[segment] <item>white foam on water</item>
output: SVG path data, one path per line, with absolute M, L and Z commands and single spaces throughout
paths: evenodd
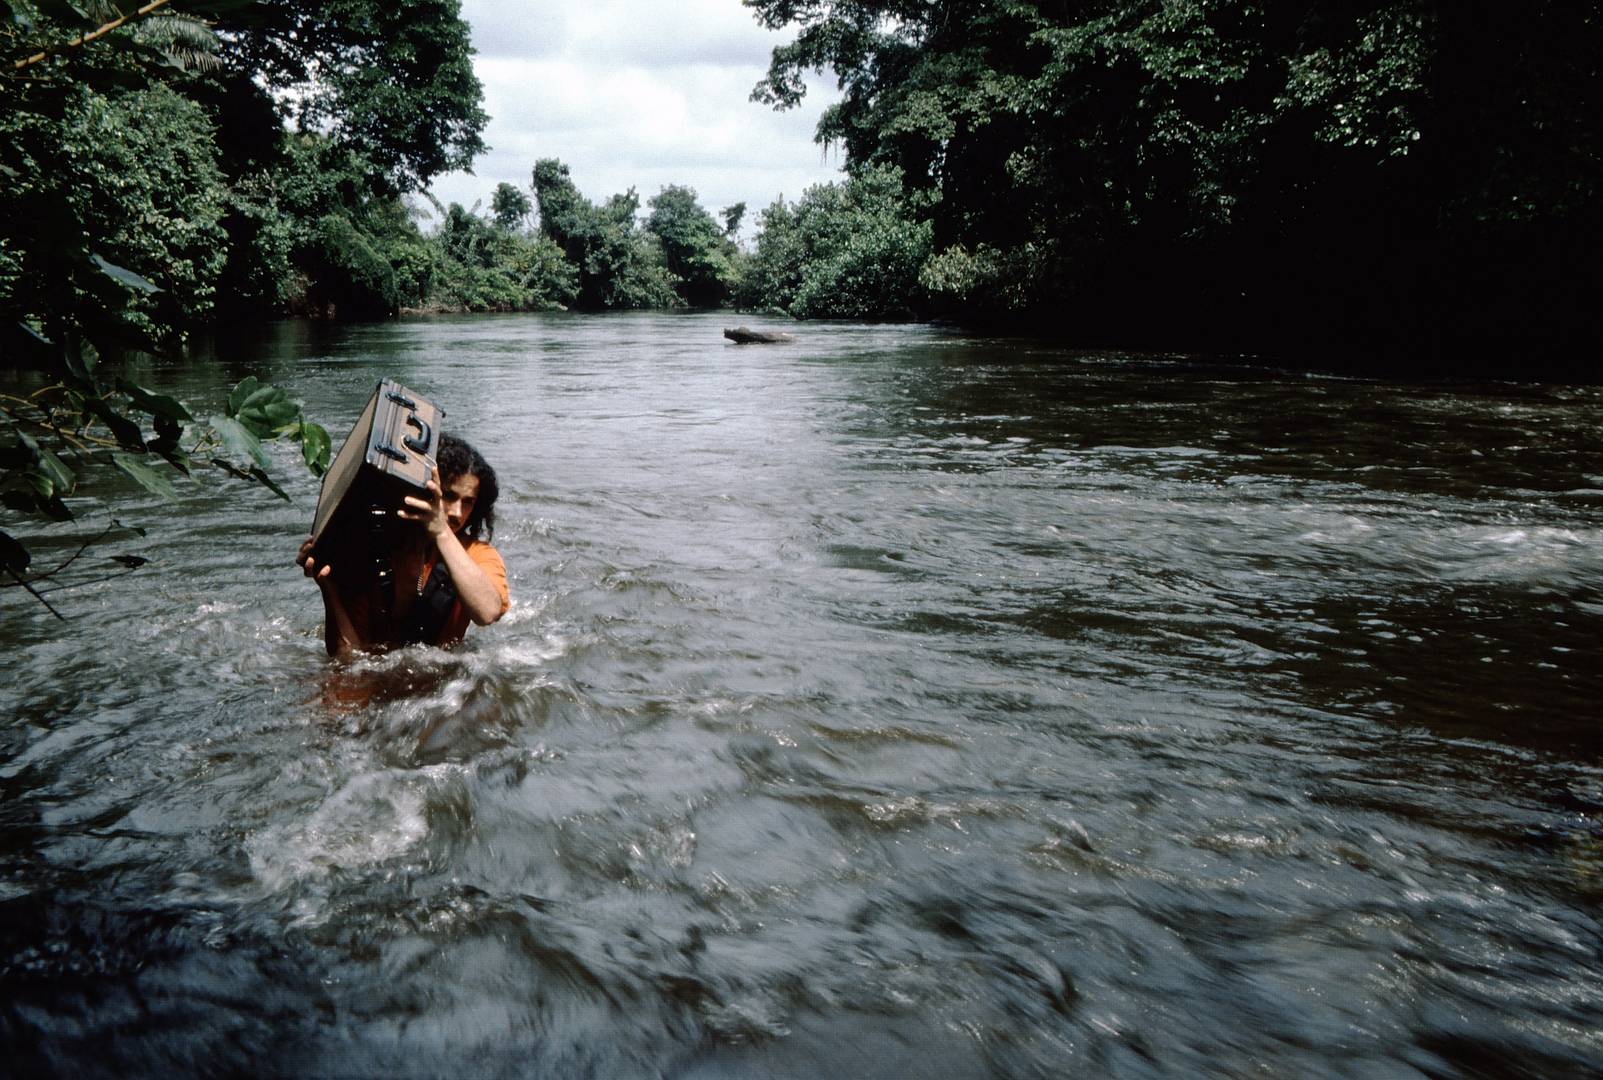
M 374 867 L 416 849 L 427 835 L 426 802 L 428 774 L 385 771 L 357 774 L 315 808 L 306 819 L 271 826 L 249 837 L 244 845 L 254 877 L 270 892 L 281 892 L 340 871 L 358 871 Z

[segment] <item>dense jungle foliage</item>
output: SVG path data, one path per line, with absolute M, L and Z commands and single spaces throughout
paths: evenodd
M 248 0 L 149 1 L 137 9 L 95 0 L 0 0 L 0 358 L 29 372 L 0 402 L 0 501 L 9 511 L 50 522 L 74 520 L 71 496 L 88 470 L 115 468 L 144 490 L 172 500 L 182 479 L 217 472 L 284 496 L 270 475 L 266 440 L 291 439 L 314 472 L 327 466 L 330 438 L 277 388 L 244 379 L 219 413 L 201 418 L 184 403 L 131 382 L 107 359 L 129 350 L 166 350 L 208 320 L 295 306 L 340 305 L 353 312 L 385 312 L 427 272 L 430 252 L 398 200 L 442 172 L 466 166 L 482 148 L 481 93 L 456 0 Z M 127 531 L 114 519 L 62 563 L 41 572 L 22 540 L 0 530 L 0 568 L 10 581 L 50 606 L 39 583 L 75 564 L 90 543 Z M 146 560 L 122 556 L 122 572 Z
M 1600 215 L 1599 56 L 1603 54 L 1603 10 L 1597 2 L 1458 3 L 1400 0 L 742 0 L 769 29 L 797 28 L 753 96 L 782 109 L 800 101 L 808 70 L 835 71 L 844 95 L 820 120 L 817 138 L 843 148 L 854 187 L 901 171 L 903 215 L 875 216 L 875 229 L 840 248 L 808 239 L 808 213 L 864 215 L 849 191 L 813 195 L 764 219 L 781 228 L 759 239 L 752 297 L 801 314 L 855 314 L 874 309 L 1048 325 L 1084 340 L 1157 340 L 1173 345 L 1387 353 L 1402 364 L 1489 358 L 1492 369 L 1516 371 L 1522 358 L 1574 359 L 1599 345 Z M 787 256 L 798 251 L 831 267 L 785 271 Z M 901 277 L 893 284 L 846 268 L 870 264 Z M 837 288 L 812 289 L 807 282 L 834 275 Z M 928 251 L 915 275 L 909 269 L 921 242 Z M 1596 377 L 1590 359 L 1576 373 Z

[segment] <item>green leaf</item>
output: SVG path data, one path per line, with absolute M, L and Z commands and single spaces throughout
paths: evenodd
M 299 423 L 301 412 L 300 407 L 292 402 L 287 401 L 273 404 L 263 410 L 267 418 L 273 425 L 273 429 L 276 434 L 284 434 L 294 429 Z
M 238 407 L 240 412 L 255 406 L 260 406 L 285 396 L 283 390 L 270 384 L 264 385 L 258 383 L 256 388 L 243 399 Z M 243 381 L 239 386 L 245 386 Z
M 167 478 L 135 456 L 119 451 L 113 451 L 111 455 L 114 464 L 147 490 L 170 501 L 177 501 L 176 492 Z
M 126 287 L 150 294 L 161 291 L 158 287 L 137 273 L 112 263 L 97 255 L 91 255 L 91 260 L 100 271 Z
M 37 474 L 14 473 L 6 477 L 6 487 L 0 494 L 0 505 L 23 514 L 38 514 L 53 521 L 72 521 L 72 512 L 56 493 L 55 486 L 49 479 Z
M 190 455 L 179 445 L 184 429 L 177 421 L 164 416 L 157 415 L 154 420 L 157 437 L 147 443 L 149 450 L 158 454 L 184 476 L 190 476 Z
M 249 471 L 250 478 L 266 487 L 277 495 L 282 500 L 289 502 L 289 497 L 271 478 L 267 473 L 257 466 Z
M 145 446 L 139 425 L 116 411 L 101 397 L 88 397 L 83 400 L 84 411 L 103 420 L 119 444 L 125 449 L 140 451 L 144 450 Z
M 280 388 L 270 385 L 262 385 L 240 403 L 235 415 L 238 420 L 260 438 L 267 439 L 283 434 L 294 426 L 300 418 L 300 408 L 289 399 L 287 393 Z
M 190 467 L 193 461 L 188 453 L 181 448 L 175 446 L 163 448 L 152 448 L 162 459 L 166 461 L 177 471 L 187 477 L 191 475 Z
M 0 566 L 14 574 L 19 574 L 26 570 L 31 560 L 30 554 L 23 545 L 6 532 L 0 529 Z
M 32 454 L 40 469 L 51 481 L 55 490 L 69 492 L 74 488 L 76 480 L 75 474 L 57 455 L 47 448 L 42 447 L 30 436 L 19 431 L 18 436 L 22 443 Z
M 5 480 L 4 490 L 0 492 L 0 504 L 9 509 L 28 514 L 36 514 L 58 522 L 73 520 L 74 515 L 55 491 L 53 481 L 32 469 L 24 472 L 8 474 Z
M 147 442 L 148 448 L 164 455 L 177 448 L 185 429 L 179 422 L 170 418 L 158 415 L 154 419 L 156 437 Z
M 92 345 L 82 342 L 74 336 L 70 336 L 63 346 L 62 353 L 68 372 L 72 377 L 91 389 L 95 388 L 94 371 L 98 354 Z
M 249 375 L 239 382 L 230 394 L 226 408 L 226 416 L 235 417 L 243 405 L 258 389 L 259 383 L 255 375 Z
M 227 417 L 214 415 L 209 421 L 218 434 L 227 450 L 237 456 L 255 461 L 258 466 L 265 468 L 268 463 L 268 459 L 259 439 L 237 420 Z
M 300 430 L 303 454 L 306 464 L 313 474 L 320 477 L 326 472 L 331 460 L 331 439 L 326 429 L 316 423 L 304 422 Z
M 35 465 L 31 464 L 23 468 L 8 473 L 4 479 L 5 490 L 21 490 L 36 500 L 47 500 L 55 496 L 55 482 Z
M 180 422 L 192 422 L 194 419 L 182 402 L 168 395 L 154 393 L 130 381 L 119 378 L 115 381 L 117 388 L 128 395 L 134 407 L 150 414 L 155 417 L 161 417 Z

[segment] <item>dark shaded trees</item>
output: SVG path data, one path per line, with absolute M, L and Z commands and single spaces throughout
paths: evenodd
M 719 305 L 727 299 L 736 278 L 736 249 L 726 232 L 698 202 L 694 189 L 670 184 L 648 202 L 651 212 L 644 224 L 645 230 L 656 237 L 661 246 L 668 270 L 675 278 L 674 289 L 683 302 L 692 307 L 710 307 Z M 738 223 L 738 213 L 732 219 Z
M 516 230 L 526 225 L 533 212 L 534 208 L 529 196 L 510 183 L 503 182 L 498 184 L 492 195 L 491 204 L 492 219 L 498 227 L 506 231 Z
M 199 419 L 180 402 L 129 382 L 109 361 L 127 349 L 166 349 L 217 312 L 220 294 L 240 295 L 246 303 L 283 302 L 301 288 L 324 303 L 364 312 L 390 312 L 416 284 L 416 229 L 399 212 L 398 195 L 472 159 L 484 121 L 456 0 L 339 0 L 317 4 L 275 0 L 158 0 L 127 12 L 101 0 L 0 0 L 0 359 L 41 371 L 28 397 L 0 396 L 0 499 L 9 510 L 54 522 L 74 517 L 66 500 L 87 468 L 114 467 L 145 490 L 173 499 L 174 481 L 207 466 L 282 494 L 268 475 L 262 440 L 289 436 L 300 443 L 308 466 L 327 464 L 328 437 L 279 391 L 245 379 L 220 414 Z M 20 588 L 57 572 L 34 570 L 25 544 L 0 531 L 0 569 Z M 293 111 L 306 131 L 289 133 L 282 120 Z
M 919 274 L 931 251 L 931 225 L 923 216 L 925 196 L 905 193 L 899 168 L 869 165 L 845 182 L 810 187 L 793 207 L 779 200 L 763 212 L 756 250 L 748 265 L 740 295 L 741 307 L 782 311 L 795 317 L 908 318 L 927 312 L 930 305 Z
M 1241 0 L 1094 0 L 1090 2 L 842 0 L 744 0 L 766 26 L 798 28 L 753 96 L 782 108 L 799 101 L 807 69 L 836 70 L 845 96 L 822 116 L 817 136 L 843 146 L 851 171 L 878 164 L 899 167 L 911 189 L 928 193 L 935 252 L 924 281 L 951 308 L 976 316 L 1049 311 L 1085 335 L 1130 338 L 1133 329 L 1171 343 L 1261 346 L 1354 345 L 1428 352 L 1445 343 L 1549 348 L 1598 337 L 1584 283 L 1598 274 L 1599 4 L 1447 5 L 1417 0 L 1304 0 L 1268 5 Z
M 505 182 L 495 190 L 493 218 L 486 220 L 454 203 L 449 206 L 439 229 L 431 239 L 439 258 L 429 300 L 430 306 L 475 311 L 543 310 L 571 306 L 577 297 L 578 272 L 553 242 L 520 226 L 530 206 L 527 196 Z
M 260 0 L 251 4 L 184 4 L 202 14 L 212 8 L 222 45 L 219 52 L 231 90 L 242 93 L 236 80 L 251 80 L 302 131 L 317 132 L 365 164 L 379 190 L 394 194 L 418 190 L 439 174 L 467 167 L 485 147 L 480 137 L 487 118 L 481 107 L 482 89 L 472 71 L 470 37 L 457 0 Z
M 575 306 L 587 310 L 620 310 L 675 307 L 681 303 L 659 242 L 639 228 L 636 218 L 640 200 L 633 190 L 613 196 L 597 207 L 579 192 L 566 165 L 555 159 L 541 159 L 532 172 L 532 185 L 539 214 L 540 234 L 559 247 L 579 273 Z
M 6 323 L 96 322 L 104 345 L 110 325 L 136 330 L 128 343 L 162 344 L 213 315 L 258 311 L 307 295 L 315 307 L 338 295 L 352 311 L 390 310 L 405 299 L 368 255 L 386 258 L 381 234 L 399 194 L 419 189 L 441 171 L 465 166 L 482 147 L 480 88 L 472 73 L 468 33 L 455 0 L 344 0 L 315 4 L 290 0 L 186 0 L 148 5 L 127 16 L 110 3 L 6 0 L 0 7 L 0 176 L 0 315 Z M 159 292 L 105 296 L 116 314 L 97 313 L 84 267 L 90 250 L 110 245 Z

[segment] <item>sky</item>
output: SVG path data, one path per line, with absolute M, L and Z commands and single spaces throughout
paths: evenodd
M 555 156 L 567 165 L 580 192 L 597 204 L 633 186 L 643 205 L 669 183 L 694 188 L 702 206 L 714 214 L 738 201 L 748 204 L 742 235 L 750 237 L 759 212 L 780 196 L 794 202 L 808 186 L 841 178 L 839 154 L 812 141 L 821 110 L 840 96 L 831 77 L 814 77 L 802 106 L 782 113 L 748 98 L 753 87 L 766 72 L 772 47 L 790 40 L 794 32 L 766 32 L 737 0 L 462 0 L 477 54 L 473 64 L 485 91 L 484 108 L 491 118 L 482 137 L 491 149 L 474 160 L 473 172 L 438 176 L 430 188 L 441 202 L 488 206 L 496 185 L 505 180 L 529 194 L 532 169 L 537 159 Z

